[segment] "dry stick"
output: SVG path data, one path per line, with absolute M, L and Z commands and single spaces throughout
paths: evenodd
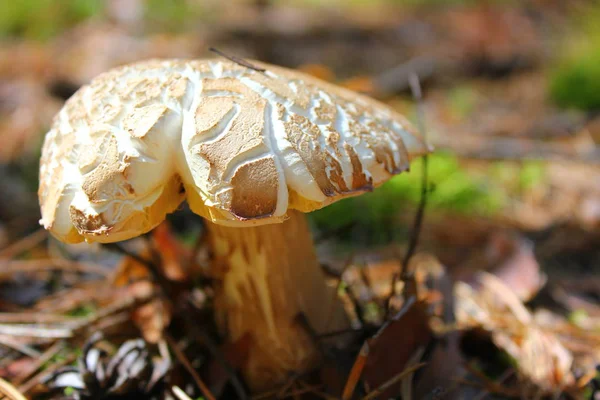
M 153 277 L 155 282 L 157 283 L 161 282 L 162 275 L 159 270 L 155 263 L 142 257 L 141 256 L 130 251 L 118 243 L 104 243 L 103 245 L 106 249 L 114 251 L 123 255 L 131 258 L 146 267 Z
M 175 397 L 180 400 L 192 400 L 182 389 L 177 386 L 174 386 L 170 388 L 172 392 Z
M 223 57 L 237 64 L 256 71 L 262 73 L 266 72 L 266 69 L 256 66 L 249 62 L 239 57 L 231 55 L 226 54 L 219 50 L 211 46 L 208 50 L 215 53 L 222 57 Z
M 286 394 L 290 388 L 292 388 L 295 384 L 300 376 L 301 375 L 295 374 L 295 376 L 290 377 L 286 383 L 276 392 L 276 398 L 281 399 L 279 398 L 292 397 Z
M 401 387 L 401 397 L 404 399 L 412 399 L 413 397 L 412 391 L 413 387 L 412 382 L 414 374 L 414 371 L 408 373 L 407 380 L 402 380 Z M 425 351 L 425 346 L 421 346 L 416 350 L 410 358 L 407 363 L 408 369 L 411 365 L 415 365 L 422 357 Z
M 7 397 L 11 400 L 27 400 L 19 390 L 17 389 L 12 385 L 8 382 L 1 378 L 0 379 L 0 393 Z
M 22 272 L 38 272 L 56 270 L 60 270 L 64 272 L 77 273 L 86 273 L 95 274 L 107 277 L 111 273 L 108 269 L 95 264 L 75 262 L 67 260 L 57 259 L 39 259 L 37 260 L 29 260 L 25 261 L 19 260 L 12 261 L 0 260 L 0 278 Z
M 231 384 L 236 394 L 240 400 L 247 400 L 248 398 L 243 385 L 231 366 L 220 351 L 218 346 L 208 333 L 199 328 L 197 324 L 192 324 L 186 319 L 188 329 L 193 331 L 194 337 L 200 337 L 210 354 L 220 365 L 228 375 Z M 188 297 L 187 307 L 194 309 L 194 305 Z
M 32 358 L 40 357 L 40 352 L 29 346 L 25 344 L 19 342 L 12 337 L 7 335 L 0 335 L 0 345 L 10 348 Z
M 409 245 L 401 264 L 402 269 L 401 276 L 397 273 L 393 275 L 390 295 L 387 301 L 387 316 L 389 317 L 391 302 L 395 294 L 395 289 L 398 279 L 400 278 L 407 283 L 404 288 L 408 295 L 416 295 L 416 284 L 414 276 L 414 271 L 409 271 L 409 263 L 415 252 L 419 240 L 425 208 L 427 203 L 428 183 L 428 156 L 426 153 L 422 158 L 422 166 L 421 187 L 420 200 L 413 224 Z M 424 118 L 422 102 L 422 93 L 418 75 L 412 73 L 409 78 L 409 82 L 414 99 L 415 98 L 417 106 L 417 126 L 426 147 L 428 147 L 427 134 L 424 122 Z
M 39 229 L 33 233 L 22 238 L 15 242 L 0 250 L 0 259 L 5 258 L 11 258 L 35 246 L 44 240 L 47 236 L 47 231 L 44 229 Z
M 359 381 L 366 363 L 369 353 L 370 349 L 368 341 L 365 341 L 361 348 L 359 353 L 353 365 L 345 385 L 342 395 L 342 400 L 350 400 L 354 393 L 356 387 Z
M 58 314 L 47 314 L 39 312 L 16 312 L 12 313 L 8 312 L 0 312 L 0 323 L 71 323 L 76 321 L 80 319 L 79 317 L 71 317 Z
M 486 376 L 486 375 L 469 363 L 464 363 L 463 366 L 472 374 L 482 382 L 475 382 L 463 379 L 458 379 L 464 384 L 468 384 L 472 386 L 480 387 L 486 390 L 491 393 L 505 395 L 511 397 L 519 397 L 521 394 L 519 390 L 514 388 L 509 388 L 505 387 L 500 383 L 493 380 Z
M 27 381 L 19 386 L 19 390 L 26 394 L 28 392 L 36 386 L 40 382 L 45 378 L 50 376 L 55 373 L 59 369 L 70 364 L 77 359 L 76 354 L 70 354 L 60 361 L 39 372 Z
M 407 376 L 413 373 L 425 365 L 427 364 L 423 362 L 412 366 L 408 367 L 387 381 L 382 384 L 377 388 L 361 399 L 364 400 L 369 400 L 373 399 L 378 396 L 386 390 Z
M 326 400 L 339 400 L 339 398 L 330 395 L 319 390 L 320 389 L 322 388 L 323 384 L 317 385 L 309 385 L 302 381 L 297 382 L 304 388 L 306 389 L 310 389 L 309 393 L 313 394 Z
M 199 388 L 203 395 L 208 400 L 216 400 L 214 396 L 206 385 L 201 378 L 194 369 L 182 350 L 178 346 L 177 344 L 171 336 L 165 333 L 165 337 L 171 349 L 172 349 L 176 356 L 194 380 L 196 384 Z
M 302 394 L 311 393 L 316 394 L 316 390 L 321 388 L 323 386 L 321 385 L 311 385 L 313 386 L 302 385 L 305 387 L 299 387 L 288 393 L 284 396 L 275 398 L 279 399 L 294 398 L 298 398 L 298 396 Z
M 507 379 L 513 375 L 515 371 L 511 368 L 509 368 L 498 378 L 497 383 L 500 385 L 504 383 Z M 482 400 L 486 397 L 491 394 L 488 390 L 484 389 L 483 389 L 481 393 L 474 398 L 473 400 Z
M 36 372 L 42 365 L 48 361 L 64 348 L 65 342 L 61 340 L 56 342 L 45 351 L 41 356 L 37 357 L 27 370 L 19 375 L 13 381 L 16 385 L 20 384 Z
M 250 400 L 261 400 L 271 398 L 281 399 L 295 396 L 295 395 L 314 391 L 321 388 L 323 386 L 322 384 L 309 386 L 305 385 L 302 381 L 296 379 L 300 377 L 295 377 L 289 381 L 282 388 L 268 391 L 251 397 Z M 305 387 L 304 388 L 300 388 L 286 394 L 286 390 L 295 383 L 297 383 Z
M 52 327 L 41 327 L 37 325 L 26 324 L 20 325 L 0 324 L 0 335 L 2 334 L 11 336 L 24 337 L 41 338 L 52 339 L 69 338 L 73 336 L 72 329 L 68 328 Z

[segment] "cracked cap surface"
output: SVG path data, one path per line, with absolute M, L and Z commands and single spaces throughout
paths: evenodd
M 430 151 L 402 116 L 377 101 L 292 70 L 256 62 L 265 72 L 260 72 L 223 59 L 209 60 L 152 60 L 115 69 L 101 75 L 79 90 L 63 107 L 46 136 L 41 157 L 39 197 L 42 214 L 41 224 L 61 240 L 69 242 L 89 241 L 114 242 L 138 236 L 155 227 L 186 198 L 194 212 L 216 223 L 237 226 L 283 222 L 289 208 L 309 212 L 341 199 L 369 191 L 406 169 L 412 159 Z

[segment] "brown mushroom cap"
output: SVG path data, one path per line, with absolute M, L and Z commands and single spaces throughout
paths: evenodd
M 403 117 L 377 101 L 294 71 L 257 62 L 265 73 L 225 60 L 153 60 L 115 69 L 99 76 L 72 97 L 57 116 L 45 140 L 41 160 L 39 197 L 42 210 L 41 223 L 61 240 L 69 242 L 87 241 L 112 242 L 135 237 L 154 228 L 186 198 L 194 212 L 218 224 L 242 226 L 282 222 L 289 208 L 309 212 L 343 198 L 368 191 L 408 168 L 410 161 L 429 150 Z

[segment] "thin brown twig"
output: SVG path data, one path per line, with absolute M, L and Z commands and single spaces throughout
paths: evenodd
M 31 272 L 39 272 L 56 270 L 60 270 L 64 272 L 77 273 L 87 273 L 99 275 L 106 277 L 110 275 L 110 270 L 101 266 L 93 264 L 77 262 L 61 259 L 41 259 L 37 260 L 29 260 L 25 261 L 19 260 L 10 261 L 0 260 L 0 278 L 11 276 L 16 273 Z
M 71 364 L 78 357 L 74 354 L 69 354 L 62 360 L 48 367 L 41 371 L 19 386 L 20 391 L 26 394 L 38 384 L 44 378 L 50 376 L 54 373 L 60 368 L 67 365 Z
M 31 347 L 18 341 L 14 337 L 7 335 L 0 335 L 0 345 L 10 348 L 19 352 L 27 356 L 34 358 L 39 357 L 40 353 L 38 351 Z
M 171 336 L 165 333 L 165 337 L 170 347 L 173 351 L 175 355 L 185 368 L 192 377 L 198 387 L 202 393 L 204 397 L 208 400 L 216 400 L 214 396 L 190 363 L 183 351 L 179 348 L 177 344 Z
M 302 394 L 308 393 L 312 393 L 315 394 L 318 389 L 322 388 L 323 385 L 319 384 L 320 385 L 314 385 L 310 386 L 306 385 L 302 385 L 305 387 L 299 387 L 288 393 L 283 397 L 280 397 L 280 399 L 290 398 L 298 396 Z M 298 383 L 300 382 L 295 382 Z
M 502 383 L 499 383 L 493 380 L 488 377 L 478 369 L 469 363 L 464 363 L 463 367 L 464 366 L 467 370 L 470 373 L 480 380 L 480 382 L 475 382 L 467 380 L 461 380 L 463 384 L 468 384 L 472 386 L 477 386 L 482 388 L 490 393 L 504 395 L 512 397 L 519 397 L 521 393 L 519 390 L 505 387 Z
M 514 370 L 511 368 L 509 368 L 498 378 L 497 383 L 500 385 L 504 383 L 508 378 L 514 374 Z M 474 398 L 473 400 L 482 400 L 486 397 L 491 394 L 488 390 L 484 389 L 483 389 L 481 393 Z
M 59 352 L 63 349 L 65 345 L 64 341 L 61 340 L 56 342 L 45 351 L 38 357 L 34 359 L 33 363 L 22 373 L 13 380 L 16 385 L 20 384 L 36 372 L 43 364 L 47 362 Z
M 307 392 L 313 394 L 326 400 L 339 400 L 339 398 L 331 395 L 320 390 L 323 386 L 323 384 L 315 385 L 310 385 L 305 382 L 301 381 L 297 381 L 302 388 L 307 389 L 311 389 Z
M 410 260 L 414 254 L 419 240 L 427 199 L 428 187 L 428 156 L 426 153 L 423 157 L 420 200 L 412 231 L 408 249 L 402 261 L 403 269 L 403 279 L 412 277 L 412 273 L 408 268 Z M 410 87 L 417 104 L 417 123 L 418 129 L 421 135 L 426 148 L 428 146 L 427 135 L 424 120 L 422 98 L 422 93 L 418 75 L 412 73 L 409 78 Z
M 0 250 L 0 259 L 9 259 L 27 250 L 32 248 L 44 240 L 47 236 L 47 231 L 44 229 L 38 229 L 38 230 L 20 239 L 4 248 Z
M 427 204 L 428 184 L 428 156 L 426 153 L 422 158 L 421 190 L 419 203 L 411 231 L 410 239 L 408 248 L 401 262 L 401 273 L 394 274 L 391 281 L 391 292 L 386 302 L 387 306 L 387 316 L 389 317 L 391 302 L 395 294 L 395 290 L 398 279 L 405 281 L 404 291 L 407 296 L 416 295 L 416 285 L 414 273 L 409 267 L 410 261 L 415 252 L 418 245 L 425 209 Z M 413 73 L 409 77 L 409 82 L 412 93 L 416 101 L 417 111 L 417 127 L 422 137 L 425 147 L 428 148 L 427 133 L 424 120 L 422 101 L 422 93 L 419 78 L 417 74 Z
M 223 52 L 211 46 L 208 50 L 215 53 L 222 57 L 223 57 L 237 64 L 256 71 L 262 73 L 266 72 L 266 69 L 257 66 L 239 57 L 231 55 L 226 54 Z
M 296 374 L 294 376 L 290 377 L 290 378 L 277 392 L 275 397 L 279 398 L 292 397 L 290 396 L 286 396 L 286 391 L 287 393 L 289 389 L 294 386 L 298 379 L 300 375 Z
M 313 390 L 309 393 L 315 394 L 313 395 L 320 397 L 325 400 L 339 400 L 339 398 L 331 395 L 327 393 L 323 392 L 319 390 Z
M 186 319 L 186 327 L 192 332 L 192 336 L 196 338 L 200 338 L 212 357 L 215 359 L 227 374 L 230 382 L 237 396 L 241 400 L 247 400 L 248 397 L 242 383 L 236 374 L 234 370 L 222 353 L 214 339 L 210 335 L 209 333 L 202 329 L 196 324 L 190 323 L 190 319 Z M 192 301 L 188 298 L 186 303 L 187 309 L 192 314 L 196 312 L 196 309 Z
M 81 319 L 77 317 L 73 317 L 57 314 L 50 314 L 38 312 L 16 312 L 12 313 L 6 312 L 0 312 L 0 323 L 69 323 L 74 322 Z
M 296 383 L 302 384 L 303 383 L 297 379 L 301 376 L 298 375 L 293 377 L 286 382 L 283 386 L 277 389 L 267 391 L 250 397 L 250 400 L 262 400 L 270 398 L 274 398 L 281 399 L 288 398 L 298 394 L 306 393 L 317 389 L 322 387 L 322 385 L 305 386 L 304 389 L 298 389 L 292 392 L 286 393 L 290 388 L 290 387 Z
M 375 398 L 392 386 L 410 374 L 423 367 L 423 366 L 427 364 L 423 362 L 406 368 L 402 371 L 382 384 L 378 387 L 365 396 L 362 400 L 370 400 Z
M 406 377 L 408 379 L 403 379 L 401 383 L 401 398 L 412 399 L 413 397 L 413 387 L 412 380 L 413 382 L 414 371 L 410 371 Z M 421 346 L 417 348 L 411 356 L 406 365 L 406 368 L 409 368 L 417 364 L 421 360 L 423 355 L 425 351 L 425 346 Z
M 348 377 L 342 393 L 342 400 L 350 400 L 352 397 L 359 381 L 365 366 L 370 351 L 370 347 L 368 341 L 365 341 L 360 350 L 356 358 Z
M 118 243 L 104 243 L 103 245 L 107 250 L 116 252 L 131 258 L 142 265 L 146 267 L 152 276 L 155 283 L 161 285 L 162 282 L 162 289 L 166 281 L 158 266 L 151 260 L 147 260 L 147 259 L 135 253 L 130 251 L 120 244 Z M 153 249 L 151 242 L 149 248 Z M 147 238 L 144 235 L 143 238 Z

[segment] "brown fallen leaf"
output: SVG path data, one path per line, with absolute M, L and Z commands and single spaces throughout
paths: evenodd
M 406 303 L 404 308 L 393 317 L 389 322 L 385 324 L 375 336 L 368 340 L 368 352 L 362 376 L 365 384 L 369 391 L 377 388 L 403 371 L 412 355 L 420 348 L 427 345 L 432 338 L 432 333 L 429 327 L 427 309 L 429 304 L 419 301 Z M 401 382 L 397 382 L 381 393 L 381 398 L 388 398 L 400 394 Z
M 457 327 L 462 330 L 482 329 L 490 334 L 492 342 L 515 360 L 517 375 L 523 383 L 532 385 L 542 394 L 549 394 L 572 389 L 577 384 L 572 370 L 573 364 L 573 355 L 563 344 L 557 335 L 548 327 L 538 325 L 532 315 L 525 307 L 512 289 L 496 276 L 482 271 L 475 278 L 476 288 L 464 282 L 459 282 L 455 285 L 456 311 Z

